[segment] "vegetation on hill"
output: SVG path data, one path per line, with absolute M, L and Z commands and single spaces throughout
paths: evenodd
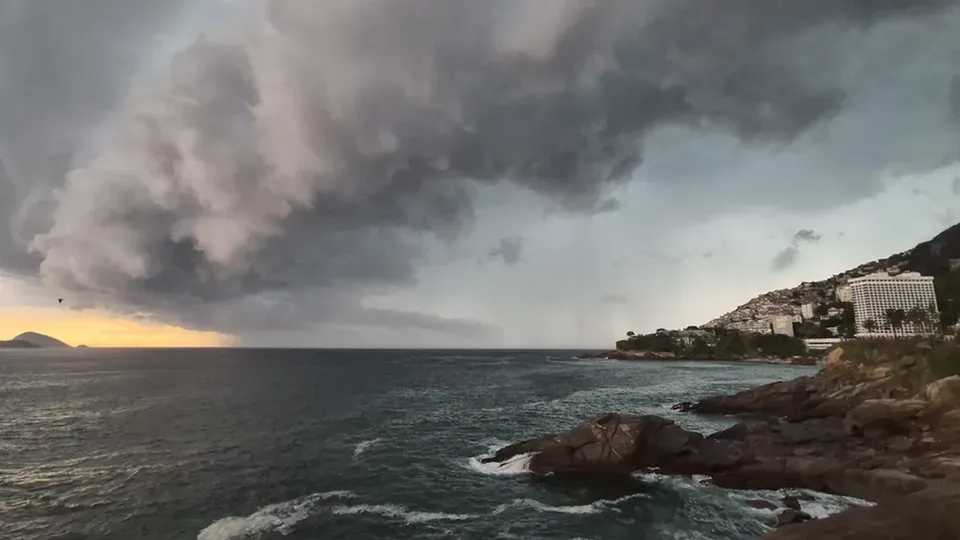
M 0 349 L 27 349 L 40 348 L 40 346 L 28 341 L 13 339 L 15 340 L 0 341 Z
M 623 351 L 663 353 L 678 357 L 705 359 L 773 358 L 786 359 L 806 355 L 807 351 L 802 339 L 778 334 L 748 333 L 720 328 L 712 329 L 673 331 L 661 330 L 653 334 L 637 335 L 632 332 L 628 333 L 627 338 L 616 343 L 617 349 Z

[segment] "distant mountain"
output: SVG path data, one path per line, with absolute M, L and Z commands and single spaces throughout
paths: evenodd
M 12 340 L 0 342 L 0 347 L 9 348 L 71 348 L 68 344 L 49 336 L 34 332 L 25 332 L 13 338 Z
M 754 298 L 733 310 L 703 325 L 703 327 L 723 327 L 743 329 L 762 323 L 774 315 L 798 315 L 804 303 L 836 304 L 835 290 L 850 279 L 878 272 L 888 271 L 892 273 L 911 271 L 935 278 L 936 296 L 941 312 L 941 322 L 946 325 L 955 323 L 960 309 L 960 223 L 947 229 L 928 241 L 919 244 L 912 249 L 889 257 L 864 264 L 821 281 L 802 283 L 794 288 L 771 291 Z

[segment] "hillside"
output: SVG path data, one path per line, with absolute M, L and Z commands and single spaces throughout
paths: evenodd
M 803 304 L 811 303 L 829 306 L 839 306 L 836 297 L 836 288 L 846 283 L 849 279 L 883 271 L 899 272 L 914 271 L 935 278 L 937 299 L 941 312 L 942 324 L 949 325 L 956 321 L 957 310 L 960 306 L 960 254 L 960 223 L 945 230 L 932 239 L 922 243 L 907 251 L 864 264 L 821 281 L 802 283 L 794 288 L 771 291 L 754 298 L 734 310 L 703 325 L 704 328 L 722 327 L 746 330 L 751 330 L 762 324 L 770 317 L 778 315 L 799 315 Z
M 9 348 L 70 348 L 68 344 L 49 336 L 34 332 L 24 332 L 11 340 L 0 342 L 0 347 Z

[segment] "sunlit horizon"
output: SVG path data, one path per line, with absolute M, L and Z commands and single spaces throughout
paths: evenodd
M 135 321 L 99 311 L 27 307 L 0 307 L 0 340 L 9 340 L 24 332 L 35 332 L 55 338 L 75 347 L 82 345 L 99 348 L 193 348 L 230 347 L 234 339 L 230 336 L 211 332 L 204 332 L 157 323 Z

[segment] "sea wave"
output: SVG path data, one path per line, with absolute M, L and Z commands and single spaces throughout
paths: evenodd
M 245 517 L 232 516 L 219 519 L 201 531 L 196 540 L 229 540 L 252 539 L 267 533 L 276 532 L 289 535 L 295 525 L 309 518 L 323 501 L 331 499 L 348 499 L 355 496 L 352 492 L 340 490 L 312 494 L 304 497 L 262 507 L 255 512 Z
M 409 524 L 439 521 L 460 521 L 474 519 L 480 516 L 469 514 L 453 514 L 441 512 L 428 512 L 411 510 L 401 505 L 387 504 L 360 504 L 351 506 L 344 505 L 336 506 L 330 509 L 331 513 L 339 515 L 373 514 L 388 518 L 399 519 Z
M 610 500 L 602 499 L 587 504 L 577 505 L 569 505 L 557 506 L 551 505 L 532 499 L 516 499 L 510 503 L 506 504 L 500 505 L 494 509 L 493 514 L 495 515 L 503 513 L 513 509 L 531 509 L 539 512 L 571 514 L 595 514 L 610 510 L 619 511 L 616 506 L 628 501 L 639 498 L 647 498 L 648 494 L 638 493 Z
M 384 441 L 384 439 L 379 437 L 374 439 L 366 440 L 362 441 L 356 444 L 354 448 L 353 455 L 354 460 L 359 460 L 366 451 L 372 447 Z

